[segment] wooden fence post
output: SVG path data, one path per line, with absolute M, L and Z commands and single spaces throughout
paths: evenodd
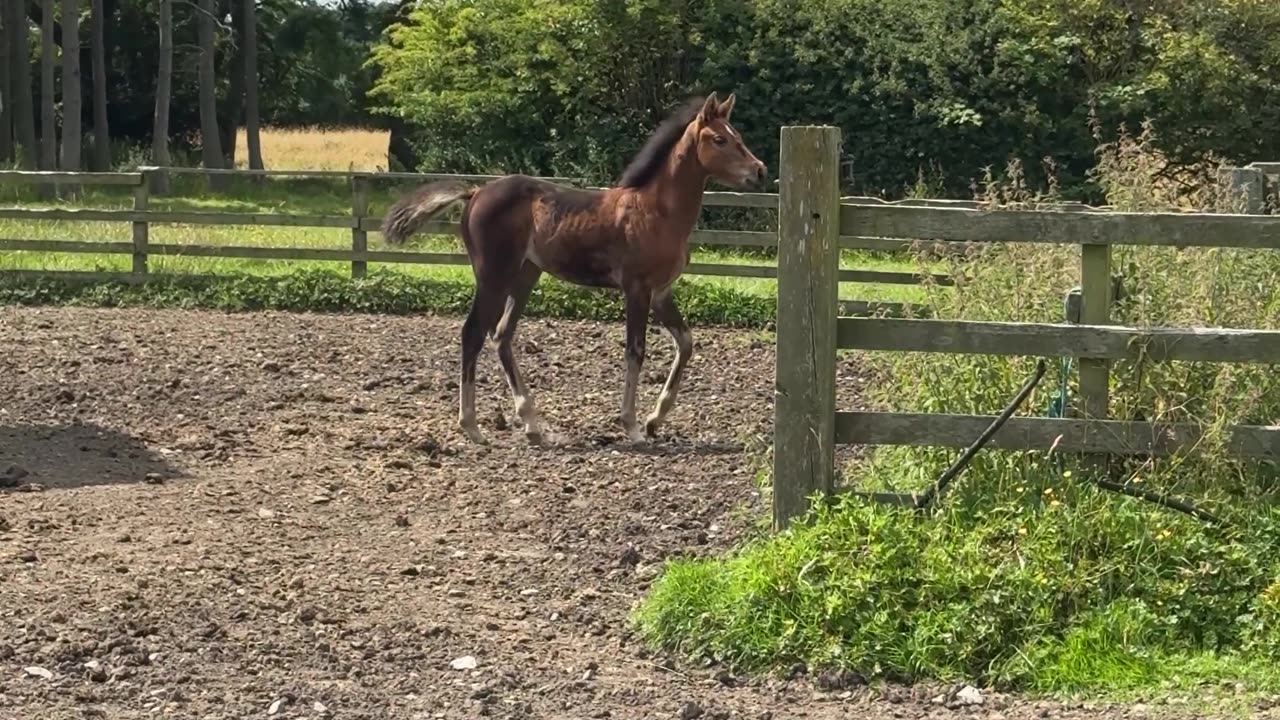
M 785 529 L 792 519 L 807 513 L 810 495 L 834 490 L 835 369 L 839 255 L 840 195 L 839 181 L 841 133 L 838 127 L 804 126 L 781 128 L 777 322 L 777 349 L 776 354 L 773 505 L 775 530 Z
M 1105 325 L 1110 323 L 1110 313 L 1113 288 L 1111 273 L 1111 245 L 1086 244 L 1082 246 L 1081 286 L 1082 292 L 1081 323 L 1088 325 Z M 1108 415 L 1109 392 L 1109 360 L 1082 358 L 1080 362 L 1080 392 L 1085 417 L 1104 420 Z
M 361 228 L 362 221 L 368 213 L 369 201 L 370 178 L 363 174 L 353 174 L 351 178 L 352 190 L 352 215 L 354 222 L 352 233 L 352 251 L 361 257 L 367 250 L 367 232 Z M 354 259 L 351 264 L 351 275 L 352 279 L 365 277 L 367 272 L 367 262 L 362 259 Z
M 148 274 L 149 223 L 144 219 L 133 221 L 132 226 L 133 251 L 132 258 L 132 273 L 137 274 Z M 149 204 L 150 183 L 154 180 L 151 176 L 154 171 L 143 171 L 140 184 L 134 187 L 134 196 L 133 211 L 141 213 L 147 212 Z
M 1081 294 L 1080 323 L 1087 325 L 1110 325 L 1111 304 L 1115 285 L 1110 271 L 1112 253 L 1110 244 L 1086 244 L 1082 246 L 1081 263 Z M 1080 358 L 1079 363 L 1079 393 L 1081 402 L 1078 410 L 1085 419 L 1107 419 L 1109 412 L 1109 383 L 1110 361 L 1104 359 Z M 1084 457 L 1085 467 L 1096 474 L 1105 475 L 1108 464 L 1106 455 L 1089 454 Z
M 142 169 L 146 178 L 151 196 L 164 196 L 169 195 L 171 186 L 170 179 L 170 174 L 165 167 L 148 167 Z
M 1230 201 L 1233 205 L 1232 211 L 1247 214 L 1263 214 L 1266 206 L 1266 176 L 1262 169 L 1250 167 L 1233 167 L 1222 170 L 1226 177 L 1230 194 Z M 1238 202 L 1243 206 L 1238 208 L 1234 207 Z

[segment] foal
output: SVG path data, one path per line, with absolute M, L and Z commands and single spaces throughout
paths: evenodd
M 638 444 L 655 435 L 674 404 L 683 373 L 693 351 L 692 336 L 673 299 L 673 285 L 689 262 L 688 239 L 700 212 L 705 184 L 712 177 L 740 189 L 764 184 L 766 166 L 752 154 L 729 121 L 736 97 L 732 93 L 721 103 L 713 92 L 709 98 L 693 100 L 661 124 L 624 171 L 618 186 L 604 190 L 580 190 L 520 175 L 507 175 L 477 188 L 449 180 L 428 184 L 399 200 L 387 212 L 381 228 L 386 242 L 400 244 L 453 203 L 464 200 L 460 231 L 476 280 L 475 296 L 461 332 L 462 349 L 459 424 L 473 442 L 484 443 L 475 414 L 475 376 L 477 360 L 488 333 L 498 343 L 498 356 L 529 442 L 542 442 L 542 424 L 516 364 L 512 346 L 517 323 L 530 294 L 544 271 L 573 284 L 620 290 L 625 297 L 626 369 L 620 420 L 629 439 Z M 647 317 L 650 312 L 673 338 L 677 353 L 656 406 L 641 429 L 636 422 L 636 390 L 645 352 Z

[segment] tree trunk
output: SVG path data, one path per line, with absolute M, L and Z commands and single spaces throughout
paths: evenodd
M 78 0 L 62 0 L 62 81 L 63 121 L 61 166 L 64 171 L 81 171 L 81 147 L 82 141 L 81 128 L 82 92 L 80 66 L 79 25 L 80 4 Z
M 158 6 L 159 44 L 158 72 L 155 96 L 155 105 L 153 121 L 152 164 L 167 168 L 171 163 L 169 148 L 169 120 L 172 85 L 173 57 L 173 39 L 172 0 L 159 0 Z M 153 176 L 152 192 L 165 195 L 169 190 L 169 177 L 166 171 Z
M 388 161 L 387 167 L 389 171 L 416 172 L 419 164 L 419 159 L 416 152 L 409 141 L 410 131 L 408 124 L 402 119 L 398 117 L 391 117 L 389 124 Z
M 35 134 L 34 115 L 28 35 L 29 29 L 23 3 L 9 2 L 4 5 L 9 54 L 7 61 L 11 74 L 10 80 L 11 118 L 15 148 L 14 154 L 22 169 L 37 170 L 38 148 Z
M 43 0 L 41 23 L 41 105 L 40 166 L 42 170 L 51 171 L 57 170 L 57 134 L 55 110 L 55 59 L 56 51 L 54 35 L 54 19 L 56 0 Z
M 224 158 L 220 145 L 216 100 L 214 41 L 214 4 L 212 0 L 199 0 L 197 23 L 199 55 L 198 65 L 199 103 L 203 164 L 206 169 L 223 169 Z M 220 191 L 226 188 L 228 177 L 220 175 L 209 175 L 208 180 L 210 190 Z
M 219 114 L 219 121 L 221 132 L 221 142 L 226 168 L 236 168 L 237 136 L 243 118 L 245 86 L 243 27 L 244 16 L 238 0 L 225 0 L 225 6 L 219 1 L 220 14 L 223 10 L 230 15 L 232 35 L 230 39 L 231 54 L 227 69 L 228 81 L 228 90 Z
M 244 0 L 244 22 L 243 33 L 245 88 L 246 137 L 248 154 L 248 167 L 252 170 L 260 170 L 264 169 L 260 140 L 258 95 L 258 75 L 256 13 L 255 0 Z
M 105 18 L 103 4 L 103 0 L 92 0 L 91 27 L 91 44 L 93 83 L 93 115 L 94 121 L 93 170 L 104 172 L 110 170 L 111 160 L 110 138 L 107 114 L 107 68 L 104 35 Z
M 13 140 L 13 98 L 11 90 L 11 62 L 9 50 L 11 43 L 11 23 L 7 5 L 0 4 L 0 40 L 0 55 L 3 59 L 4 66 L 0 71 L 0 164 L 12 162 L 14 153 Z

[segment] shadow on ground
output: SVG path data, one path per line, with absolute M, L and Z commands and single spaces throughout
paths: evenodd
M 37 485 L 49 490 L 129 483 L 160 482 L 179 477 L 181 472 L 159 454 L 151 451 L 140 439 L 93 424 L 39 425 L 0 426 L 0 493 Z

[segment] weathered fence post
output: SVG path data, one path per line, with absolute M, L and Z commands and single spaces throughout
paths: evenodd
M 362 222 L 368 212 L 369 204 L 369 198 L 370 178 L 364 174 L 355 174 L 351 176 L 352 196 L 352 215 L 354 223 L 352 234 L 352 251 L 361 259 L 354 259 L 351 264 L 351 278 L 362 278 L 366 276 L 367 270 L 367 261 L 363 259 L 363 255 L 367 250 L 367 233 L 362 227 Z
M 1111 306 L 1115 285 L 1110 271 L 1112 251 L 1110 244 L 1084 244 L 1081 249 L 1081 302 L 1079 323 L 1087 325 L 1110 325 Z M 1110 362 L 1104 359 L 1080 358 L 1079 363 L 1079 376 L 1080 414 L 1087 419 L 1105 420 L 1109 412 L 1109 382 Z M 1083 458 L 1086 468 L 1095 473 L 1105 476 L 1108 465 L 1108 456 L 1104 454 L 1089 454 Z
M 1111 274 L 1111 246 L 1107 244 L 1087 244 L 1082 246 L 1081 284 L 1082 292 L 1082 302 L 1080 322 L 1087 325 L 1109 325 L 1113 286 Z M 1085 417 L 1096 419 L 1105 419 L 1108 413 L 1109 395 L 1109 361 L 1101 359 L 1081 358 L 1080 363 L 1080 393 Z
M 149 221 L 143 218 L 132 222 L 132 239 L 133 243 L 132 264 L 132 273 L 137 274 L 148 274 Z M 142 172 L 139 184 L 135 186 L 133 191 L 134 197 L 133 208 L 134 212 L 141 213 L 147 212 L 149 204 L 150 184 L 153 180 L 152 173 L 157 171 L 148 170 Z
M 1262 169 L 1251 167 L 1230 167 L 1222 170 L 1228 184 L 1233 211 L 1248 214 L 1263 214 L 1266 207 L 1266 175 Z M 1241 207 L 1235 207 L 1238 202 Z
M 777 350 L 776 354 L 773 503 L 775 529 L 785 529 L 793 518 L 805 514 L 811 494 L 830 492 L 834 486 L 835 378 L 840 209 L 839 158 L 841 135 L 839 128 L 819 126 L 781 128 L 777 322 Z
M 148 183 L 151 196 L 164 196 L 170 194 L 170 174 L 165 166 L 145 166 L 139 168 Z

